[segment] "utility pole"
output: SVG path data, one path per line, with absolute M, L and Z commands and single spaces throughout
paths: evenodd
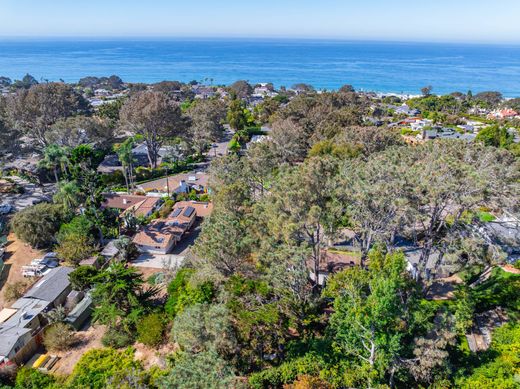
M 170 196 L 169 182 L 168 171 L 168 167 L 166 163 L 165 167 L 166 173 L 166 179 L 167 193 L 169 199 Z

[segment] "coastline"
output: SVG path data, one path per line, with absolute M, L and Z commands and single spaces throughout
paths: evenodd
M 500 91 L 505 97 L 520 97 L 520 46 L 510 45 L 398 42 L 332 40 L 224 38 L 189 38 L 93 39 L 84 37 L 80 38 L 0 39 L 0 75 L 20 80 L 27 72 L 39 80 L 76 82 L 82 77 L 119 75 L 126 83 L 156 83 L 164 80 L 195 81 L 210 84 L 229 84 L 241 78 L 252 83 L 272 82 L 278 89 L 282 85 L 288 88 L 297 83 L 313 85 L 317 90 L 335 90 L 345 84 L 352 84 L 357 91 L 403 95 L 417 95 L 423 86 L 432 85 L 434 94 L 448 94 L 455 91 L 465 93 L 470 90 L 474 93 L 492 90 Z

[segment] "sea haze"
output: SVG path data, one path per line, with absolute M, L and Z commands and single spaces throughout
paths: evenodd
M 252 82 L 272 82 L 277 86 L 289 86 L 302 82 L 311 84 L 320 89 L 335 89 L 344 84 L 352 84 L 357 89 L 374 91 L 417 94 L 422 86 L 432 85 L 436 93 L 497 90 L 509 97 L 520 96 L 520 46 L 476 45 L 429 43 L 395 43 L 310 40 L 209 39 L 104 40 L 69 39 L 52 40 L 0 39 L 0 75 L 18 79 L 28 72 L 38 79 L 76 81 L 85 76 L 104 76 L 116 74 L 128 82 L 156 82 L 164 80 L 195 81 L 218 84 L 228 84 L 242 78 Z

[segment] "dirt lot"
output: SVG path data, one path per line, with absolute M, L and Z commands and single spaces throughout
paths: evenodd
M 56 353 L 55 355 L 62 357 L 57 363 L 52 370 L 52 372 L 61 375 L 69 375 L 83 354 L 92 349 L 102 348 L 101 338 L 105 332 L 106 327 L 102 325 L 91 325 L 89 324 L 83 329 L 75 333 L 78 338 L 78 344 L 68 351 Z
M 6 302 L 4 298 L 5 285 L 8 284 L 20 281 L 25 281 L 28 283 L 27 288 L 37 280 L 25 278 L 22 275 L 21 267 L 29 264 L 33 259 L 40 258 L 45 254 L 42 251 L 33 249 L 29 246 L 19 240 L 11 233 L 8 237 L 8 242 L 6 246 L 6 252 L 4 258 L 5 265 L 0 280 L 0 310 L 6 306 L 10 306 L 11 302 Z
M 137 343 L 134 345 L 135 351 L 135 358 L 143 363 L 144 369 L 149 369 L 154 366 L 156 366 L 162 369 L 167 368 L 167 356 L 170 355 L 176 351 L 176 346 L 170 343 L 163 345 L 158 348 L 152 348 L 145 345 L 141 343 Z

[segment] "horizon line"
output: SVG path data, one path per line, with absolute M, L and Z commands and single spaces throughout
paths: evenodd
M 332 37 L 284 36 L 211 36 L 153 35 L 50 35 L 46 36 L 38 35 L 0 35 L 0 41 L 17 40 L 43 41 L 50 40 L 74 40 L 97 41 L 123 40 L 134 41 L 189 40 L 197 41 L 210 40 L 208 41 L 227 40 L 272 41 L 298 41 L 331 42 L 358 43 L 377 43 L 400 44 L 441 44 L 491 46 L 520 46 L 520 42 L 496 41 L 469 41 L 417 39 L 412 39 L 408 40 L 404 39 L 364 38 Z

